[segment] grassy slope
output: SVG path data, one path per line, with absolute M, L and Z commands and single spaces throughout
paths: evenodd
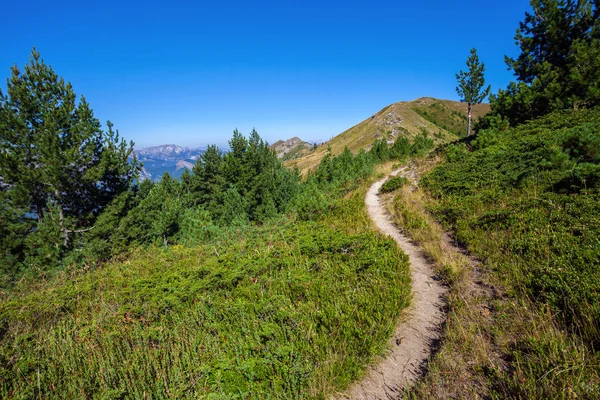
M 600 128 L 600 109 L 572 115 L 568 113 L 556 114 L 505 132 L 490 131 L 482 134 L 471 145 L 471 152 L 462 143 L 448 148 L 444 159 L 423 179 L 426 189 L 404 190 L 396 197 L 392 208 L 401 226 L 421 245 L 446 273 L 452 285 L 446 336 L 427 376 L 412 393 L 415 397 L 428 398 L 450 393 L 459 398 L 489 397 L 510 398 L 574 398 L 597 399 L 600 395 L 600 263 L 600 231 L 598 185 L 599 143 L 597 133 Z M 456 238 L 484 262 L 478 273 L 461 254 L 449 252 L 436 219 L 440 219 L 455 232 Z
M 407 304 L 410 295 L 407 259 L 390 240 L 373 233 L 363 202 L 365 189 L 364 185 L 336 202 L 321 220 L 314 222 L 281 220 L 265 226 L 236 228 L 209 243 L 194 247 L 151 248 L 139 251 L 126 261 L 113 263 L 88 273 L 65 274 L 52 281 L 2 295 L 0 306 L 1 349 L 0 354 L 0 397 L 31 398 L 127 397 L 220 398 L 321 398 L 334 389 L 340 389 L 359 376 L 375 355 L 381 353 L 401 309 Z
M 465 136 L 468 119 L 467 118 L 467 107 L 466 103 L 445 100 L 441 100 L 430 98 L 421 98 L 413 102 L 412 109 L 425 119 L 453 134 L 459 137 Z M 489 112 L 490 108 L 489 104 L 473 105 L 472 112 L 472 116 L 475 121 Z
M 309 144 L 305 143 L 301 143 L 296 146 L 288 151 L 282 158 L 283 161 L 293 160 L 301 157 L 309 152 L 312 146 Z
M 310 143 L 302 141 L 299 137 L 295 137 L 285 141 L 281 140 L 278 141 L 269 146 L 279 157 L 283 152 L 284 154 L 280 158 L 284 161 L 296 159 L 308 153 L 312 149 L 312 145 Z
M 288 166 L 299 168 L 303 173 L 317 166 L 322 158 L 331 150 L 334 155 L 342 152 L 346 146 L 353 152 L 363 149 L 368 150 L 375 139 L 384 138 L 391 141 L 402 135 L 411 140 L 425 129 L 435 138 L 437 143 L 444 143 L 455 139 L 459 136 L 456 132 L 464 132 L 466 128 L 466 105 L 457 102 L 427 98 L 421 98 L 410 102 L 401 102 L 390 105 L 367 119 L 320 145 L 316 149 L 301 157 L 287 162 Z M 480 117 L 489 111 L 489 105 L 474 106 L 474 117 Z

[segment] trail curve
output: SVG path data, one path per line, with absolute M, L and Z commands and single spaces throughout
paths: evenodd
M 411 386 L 422 374 L 427 361 L 435 345 L 440 339 L 445 316 L 444 297 L 448 289 L 440 282 L 432 268 L 420 249 L 398 230 L 391 220 L 378 195 L 380 187 L 391 177 L 406 170 L 400 169 L 372 185 L 366 195 L 365 202 L 370 217 L 381 232 L 393 238 L 402 250 L 409 256 L 412 286 L 412 301 L 410 306 L 402 312 L 401 318 L 388 344 L 389 351 L 381 361 L 370 367 L 365 377 L 351 386 L 346 392 L 335 397 L 339 399 L 372 400 L 394 399 L 400 397 L 403 390 Z

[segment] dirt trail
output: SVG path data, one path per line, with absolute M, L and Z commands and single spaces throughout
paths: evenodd
M 379 363 L 370 367 L 366 376 L 337 398 L 364 400 L 394 399 L 400 397 L 402 390 L 410 386 L 421 376 L 426 362 L 437 341 L 439 341 L 445 316 L 444 309 L 444 298 L 447 288 L 438 280 L 430 264 L 425 258 L 420 249 L 404 236 L 392 222 L 378 196 L 379 189 L 387 179 L 405 171 L 401 169 L 394 172 L 389 176 L 373 184 L 367 193 L 365 201 L 370 216 L 380 231 L 393 238 L 409 257 L 412 283 L 412 303 L 403 313 L 388 344 L 389 352 Z

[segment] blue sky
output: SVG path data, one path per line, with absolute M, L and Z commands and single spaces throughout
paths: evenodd
M 426 96 L 457 100 L 455 73 L 462 69 L 471 47 L 477 47 L 480 58 L 486 65 L 486 78 L 494 92 L 504 87 L 512 77 L 504 62 L 504 55 L 517 55 L 513 35 L 529 6 L 528 0 L 484 1 L 356 1 L 332 2 L 307 0 L 299 2 L 267 1 L 238 2 L 174 1 L 167 2 L 59 1 L 2 2 L 3 21 L 0 25 L 0 74 L 3 91 L 12 64 L 24 65 L 34 45 L 57 73 L 72 83 L 77 94 L 84 95 L 101 121 L 111 120 L 126 139 L 135 141 L 137 147 L 170 143 L 191 146 L 212 144 L 226 145 L 235 127 L 247 134 L 253 127 L 269 142 L 296 136 L 309 140 L 327 140 L 391 103 Z

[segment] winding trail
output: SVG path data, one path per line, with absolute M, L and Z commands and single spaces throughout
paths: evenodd
M 363 400 L 394 399 L 400 397 L 402 390 L 408 388 L 422 375 L 426 363 L 433 349 L 440 338 L 445 317 L 444 299 L 447 289 L 436 277 L 435 273 L 420 249 L 398 230 L 387 213 L 378 195 L 379 189 L 387 179 L 405 171 L 405 167 L 395 171 L 387 177 L 373 184 L 368 191 L 365 201 L 370 217 L 381 232 L 393 238 L 403 251 L 409 256 L 412 286 L 412 304 L 403 313 L 388 344 L 389 352 L 378 364 L 371 366 L 363 379 L 352 386 L 337 398 Z

